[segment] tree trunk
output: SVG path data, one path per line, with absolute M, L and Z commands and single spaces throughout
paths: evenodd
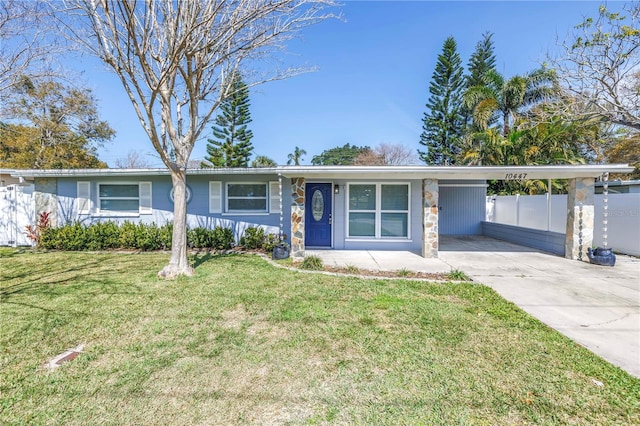
M 509 112 L 504 112 L 503 115 L 504 124 L 503 129 L 503 136 L 506 138 L 508 135 L 510 131 L 509 116 L 510 116 Z
M 159 277 L 167 279 L 173 279 L 181 275 L 190 276 L 194 274 L 194 270 L 189 263 L 187 254 L 186 209 L 187 209 L 186 190 L 186 172 L 183 170 L 171 168 L 170 169 L 174 192 L 174 213 L 171 256 L 169 264 L 162 269 L 158 274 Z

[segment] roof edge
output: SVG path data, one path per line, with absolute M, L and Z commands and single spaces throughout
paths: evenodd
M 266 168 L 229 168 L 187 169 L 187 175 L 221 175 L 234 174 L 257 175 L 279 174 L 285 177 L 317 177 L 322 178 L 357 177 L 372 178 L 391 175 L 395 178 L 446 178 L 469 179 L 510 179 L 511 174 L 526 175 L 527 179 L 585 177 L 597 177 L 606 172 L 630 173 L 635 169 L 626 164 L 591 164 L 587 165 L 550 165 L 528 166 L 389 166 L 281 166 Z M 40 177 L 96 177 L 119 176 L 169 176 L 169 170 L 165 168 L 147 168 L 145 169 L 63 169 L 57 170 L 45 169 L 0 169 L 0 172 L 17 178 L 22 177 L 28 179 Z

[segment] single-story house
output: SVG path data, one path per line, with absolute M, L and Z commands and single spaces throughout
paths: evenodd
M 369 250 L 407 250 L 421 252 L 424 257 L 438 257 L 439 235 L 488 235 L 498 238 L 511 238 L 515 232 L 520 240 L 537 239 L 537 244 L 563 245 L 566 258 L 581 259 L 592 242 L 594 183 L 605 172 L 628 173 L 634 169 L 625 165 L 563 165 L 559 166 L 455 166 L 442 167 L 420 166 L 280 166 L 271 168 L 213 169 L 195 169 L 187 171 L 188 203 L 188 226 L 216 227 L 221 226 L 232 228 L 238 239 L 248 226 L 262 226 L 269 232 L 283 235 L 290 244 L 293 258 L 302 258 L 306 248 Z M 22 170 L 4 171 L 11 179 L 32 184 L 36 212 L 51 211 L 55 225 L 77 221 L 88 223 L 107 220 L 153 222 L 160 225 L 173 220 L 173 196 L 170 175 L 166 169 L 81 169 L 77 170 Z M 569 184 L 567 231 L 564 235 L 540 230 L 531 235 L 527 229 L 516 230 L 485 221 L 487 180 L 524 180 L 528 179 L 567 179 Z

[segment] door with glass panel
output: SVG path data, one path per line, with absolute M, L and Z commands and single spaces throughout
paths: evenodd
M 332 183 L 306 183 L 305 214 L 305 245 L 312 247 L 331 247 L 332 225 Z

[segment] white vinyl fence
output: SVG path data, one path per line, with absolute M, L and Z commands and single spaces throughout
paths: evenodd
M 552 195 L 550 200 L 544 195 L 487 196 L 487 221 L 562 233 L 566 233 L 567 201 L 567 194 L 563 195 Z M 608 194 L 608 232 L 607 245 L 616 251 L 640 257 L 640 193 Z M 595 194 L 594 246 L 603 246 L 603 194 Z
M 31 245 L 31 241 L 27 239 L 24 233 L 26 226 L 34 223 L 35 215 L 35 208 L 33 194 L 34 189 L 33 185 L 22 186 L 20 185 L 9 185 L 11 186 L 0 187 L 0 246 L 10 246 Z

